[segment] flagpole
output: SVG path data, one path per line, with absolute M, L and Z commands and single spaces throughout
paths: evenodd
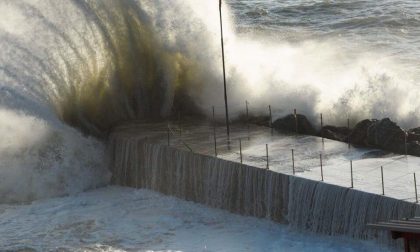
M 225 65 L 224 46 L 223 32 L 222 13 L 222 0 L 219 0 L 219 9 L 220 21 L 221 41 L 222 56 L 223 70 L 224 91 L 224 93 L 225 111 L 226 115 L 226 126 L 228 142 L 230 141 L 230 128 L 229 119 L 228 106 L 227 95 L 226 80 Z

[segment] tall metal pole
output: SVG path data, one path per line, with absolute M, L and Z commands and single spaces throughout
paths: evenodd
M 226 80 L 225 65 L 224 46 L 223 32 L 222 13 L 222 0 L 219 0 L 219 9 L 220 21 L 221 41 L 222 56 L 223 70 L 224 91 L 225 110 L 226 116 L 226 126 L 228 142 L 230 141 L 230 128 L 229 119 L 228 106 L 227 95 Z

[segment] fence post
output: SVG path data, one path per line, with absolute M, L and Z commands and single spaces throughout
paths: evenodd
M 271 132 L 273 135 L 273 127 L 272 114 L 271 105 L 269 105 L 269 115 Z
M 138 165 L 136 162 L 135 175 L 136 173 L 135 178 L 135 188 L 138 188 Z
M 214 149 L 215 155 L 217 158 L 217 146 L 216 131 L 215 113 L 215 109 L 213 105 L 212 107 L 213 123 L 213 131 L 214 145 Z
M 128 163 L 126 159 L 124 163 L 123 162 L 124 166 L 123 173 L 124 171 L 123 177 L 123 181 L 122 185 L 125 186 L 127 186 L 127 177 Z M 124 146 L 125 152 L 128 153 L 130 148 L 130 142 L 129 143 L 128 140 Z M 127 158 L 127 157 L 128 156 L 124 157 Z
M 298 124 L 297 111 L 298 110 L 294 109 L 294 113 L 295 123 L 295 130 L 297 134 L 298 132 Z
M 169 123 L 167 126 L 167 145 L 170 146 L 170 134 Z
M 408 154 L 407 141 L 407 136 L 408 138 L 407 134 L 408 135 L 406 131 L 405 132 L 405 154 L 406 158 Z
M 322 153 L 320 153 L 319 156 L 319 163 L 321 166 L 321 181 L 324 181 L 324 171 L 322 165 Z
M 348 137 L 347 141 L 348 139 L 348 149 L 352 148 L 351 147 L 350 142 L 350 120 L 348 117 L 347 122 L 347 127 L 349 131 Z
M 323 117 L 322 113 L 320 113 L 320 117 L 321 129 L 321 133 L 322 143 L 324 144 L 323 129 Z
M 242 165 L 243 161 L 242 150 L 242 146 L 241 137 L 239 140 L 240 155 L 240 162 Z
M 350 165 L 351 179 L 351 188 L 354 188 L 353 177 L 353 169 L 352 160 L 350 160 Z
M 322 154 L 320 153 L 319 157 L 320 155 L 320 162 L 321 176 L 321 180 L 324 181 L 323 170 L 323 169 Z
M 381 173 L 382 187 L 382 195 L 386 195 L 384 193 L 384 181 L 383 170 L 383 166 L 381 166 Z
M 249 111 L 248 106 L 248 102 L 246 99 L 246 120 L 247 130 L 248 136 L 248 140 L 250 140 L 250 133 L 249 118 Z
M 292 163 L 293 175 L 295 175 L 295 169 L 294 154 L 294 149 L 290 150 L 292 151 Z
M 182 112 L 178 111 L 178 119 L 179 131 L 179 135 L 182 136 L 182 130 L 181 117 L 181 113 Z
M 268 144 L 266 144 L 266 159 L 267 165 L 266 163 L 266 168 L 269 169 L 269 161 L 268 148 Z
M 416 203 L 418 203 L 418 199 L 417 186 L 416 178 L 416 174 L 414 171 L 414 181 L 415 193 Z

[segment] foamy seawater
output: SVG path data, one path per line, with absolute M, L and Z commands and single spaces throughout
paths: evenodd
M 0 206 L 0 238 L 1 250 L 10 251 L 95 251 L 99 252 L 130 251 L 207 251 L 345 251 L 390 251 L 386 248 L 379 247 L 372 242 L 354 240 L 343 237 L 331 237 L 291 231 L 287 226 L 260 219 L 235 215 L 223 210 L 213 209 L 150 191 L 116 187 L 109 187 L 78 195 L 35 202 L 29 205 L 15 206 Z
M 235 27 L 239 35 L 258 40 L 260 47 L 251 42 L 243 47 L 253 51 L 254 56 L 244 55 L 238 56 L 242 63 L 246 62 L 253 67 L 245 68 L 249 76 L 256 76 L 251 85 L 267 99 L 265 103 L 275 104 L 279 110 L 291 111 L 295 107 L 309 115 L 314 112 L 328 113 L 334 122 L 344 124 L 347 116 L 354 119 L 392 117 L 405 127 L 413 127 L 419 124 L 416 114 L 419 110 L 415 101 L 419 87 L 420 73 L 418 69 L 420 24 L 420 4 L 416 1 L 315 1 L 309 0 L 287 1 L 238 1 L 228 1 L 235 20 Z M 256 77 L 263 75 L 271 70 L 270 79 Z M 278 93 L 287 93 L 293 90 L 292 99 Z M 257 53 L 261 49 L 266 53 Z M 282 102 L 275 99 L 286 100 Z
M 420 4 L 416 1 L 411 0 L 399 1 L 394 0 L 376 1 L 316 1 L 312 0 L 280 1 L 267 0 L 257 1 L 232 0 L 228 1 L 237 20 L 238 27 L 242 29 L 257 29 L 271 31 L 282 39 L 292 41 L 320 39 L 337 38 L 342 42 L 339 46 L 351 50 L 356 50 L 361 47 L 365 47 L 369 49 L 382 51 L 387 56 L 396 56 L 400 59 L 415 62 L 419 57 L 420 49 L 417 42 L 420 34 Z

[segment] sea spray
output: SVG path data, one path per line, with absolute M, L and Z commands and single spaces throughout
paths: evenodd
M 0 139 L 0 203 L 28 202 L 35 199 L 72 194 L 104 185 L 109 181 L 110 175 L 104 160 L 104 147 L 103 142 L 87 137 L 82 136 L 80 132 L 61 124 L 55 124 L 21 112 L 0 109 L 0 116 L 3 120 L 0 124 L 0 131 L 2 135 Z
M 13 201 L 13 192 L 23 191 L 21 198 L 29 199 L 64 194 L 70 191 L 79 191 L 107 182 L 102 176 L 84 176 L 86 184 L 72 188 L 72 183 L 79 183 L 68 174 L 82 174 L 77 171 L 107 174 L 103 161 L 101 142 L 86 136 L 93 135 L 104 139 L 112 127 L 124 121 L 143 119 L 163 119 L 174 113 L 207 114 L 215 104 L 217 116 L 222 116 L 220 105 L 223 101 L 218 14 L 218 4 L 211 1 L 180 0 L 176 1 L 137 1 L 133 0 L 113 1 L 41 1 L 29 0 L 19 1 L 5 0 L 0 3 L 0 49 L 0 106 L 8 116 L 3 116 L 0 128 L 7 129 L 1 134 L 13 136 L 13 140 L 24 138 L 30 145 L 32 137 L 40 137 L 32 149 L 43 149 L 42 154 L 28 154 L 17 148 L 7 150 L 3 179 L 8 182 L 0 193 Z M 232 116 L 243 113 L 245 100 L 249 100 L 251 113 L 265 113 L 267 105 L 271 103 L 275 117 L 290 113 L 293 108 L 315 120 L 317 112 L 324 112 L 326 123 L 331 124 L 345 120 L 349 117 L 391 117 L 403 126 L 417 126 L 419 111 L 417 83 L 417 71 L 384 53 L 357 45 L 353 50 L 344 50 L 339 46 L 343 40 L 337 37 L 282 39 L 281 31 L 276 35 L 256 31 L 238 32 L 242 21 L 233 17 L 229 1 L 223 5 L 228 91 Z M 44 165 L 42 170 L 55 169 L 57 175 L 49 183 L 36 182 L 37 193 L 30 195 L 32 190 L 15 184 L 19 181 L 31 181 L 26 176 L 36 170 L 40 162 Z M 29 119 L 40 123 L 39 127 L 19 127 Z M 72 154 L 71 149 L 82 150 L 83 157 Z M 10 144 L 3 142 L 0 149 L 6 150 Z M 64 165 L 55 156 L 62 157 L 68 165 Z M 23 118 L 21 122 L 9 118 Z M 32 161 L 23 163 L 29 156 Z M 45 158 L 56 161 L 43 162 Z M 76 132 L 73 127 L 84 133 Z

